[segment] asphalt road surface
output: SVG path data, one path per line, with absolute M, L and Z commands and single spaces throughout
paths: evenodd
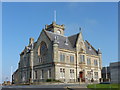
M 78 89 L 82 88 L 86 88 L 87 90 L 86 85 L 87 84 L 57 84 L 55 85 L 29 85 L 15 86 L 2 86 L 2 90 L 25 90 L 23 89 L 28 90 L 33 90 L 31 89 L 35 90 L 38 89 L 36 90 L 40 89 L 38 90 L 43 89 L 50 89 L 48 90 L 52 89 L 50 90 L 55 89 L 56 90 L 57 87 L 57 90 L 60 89 L 75 90 L 76 89 L 72 89 L 74 88 Z

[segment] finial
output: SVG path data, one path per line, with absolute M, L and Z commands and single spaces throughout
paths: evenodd
M 79 28 L 80 32 L 82 32 L 82 28 L 80 26 Z
M 56 22 L 56 10 L 54 10 L 54 22 Z
M 102 54 L 100 48 L 98 50 L 98 54 Z

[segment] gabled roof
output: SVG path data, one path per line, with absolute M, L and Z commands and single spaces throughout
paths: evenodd
M 86 53 L 92 55 L 98 55 L 98 53 L 94 48 L 91 44 L 90 46 L 90 44 L 86 39 L 85 43 L 86 49 Z M 91 47 L 91 49 L 88 48 Z
M 76 50 L 75 47 L 76 49 L 76 44 L 79 34 L 78 32 L 77 34 L 67 37 L 66 37 L 62 35 L 56 34 L 52 32 L 44 30 L 49 39 L 53 42 L 55 40 L 55 36 L 57 36 L 57 39 L 59 43 L 59 48 L 64 49 L 75 51 Z M 89 45 L 91 44 L 87 41 L 84 41 L 86 48 L 86 53 L 92 55 L 98 55 L 98 53 L 96 49 L 93 49 L 95 48 L 91 46 L 93 45 Z M 66 40 L 67 40 L 68 45 L 65 44 Z M 88 48 L 91 47 L 91 49 Z
M 77 47 L 76 46 L 76 44 L 79 34 L 79 33 L 68 37 L 69 40 L 73 48 Z

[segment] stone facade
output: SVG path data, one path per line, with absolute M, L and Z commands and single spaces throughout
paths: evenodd
M 25 49 L 21 52 L 20 57 L 19 65 L 17 70 L 16 71 L 13 75 L 13 83 L 18 84 L 25 84 L 38 83 L 45 82 L 49 79 L 59 80 L 62 82 L 67 82 L 65 83 L 72 82 L 76 82 L 80 81 L 83 82 L 87 82 L 93 80 L 99 82 L 100 77 L 101 79 L 102 58 L 102 54 L 100 51 L 100 49 L 96 50 L 88 41 L 83 40 L 82 32 L 79 33 L 68 37 L 64 36 L 64 29 L 65 31 L 64 25 L 60 25 L 56 24 L 56 22 L 51 23 L 53 24 L 47 25 L 45 26 L 45 30 L 44 28 L 41 33 L 36 42 L 35 43 L 33 38 L 30 38 L 29 41 L 29 45 L 25 47 Z

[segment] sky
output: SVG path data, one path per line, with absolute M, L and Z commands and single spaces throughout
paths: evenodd
M 118 61 L 118 3 L 116 2 L 105 2 L 101 3 L 93 2 L 80 2 L 72 3 L 68 2 L 64 3 L 60 2 L 59 3 L 47 2 L 46 3 L 42 2 L 35 2 L 37 3 L 31 2 L 27 2 L 5 3 L 5 1 L 2 5 L 2 80 L 10 80 L 11 70 L 11 66 L 13 67 L 12 72 L 14 72 L 18 67 L 18 63 L 20 59 L 19 55 L 24 48 L 28 45 L 30 36 L 31 37 L 33 37 L 36 41 L 39 36 L 41 31 L 45 26 L 47 24 L 51 24 L 54 20 L 54 10 L 56 10 L 56 23 L 59 24 L 64 24 L 65 26 L 65 35 L 68 36 L 78 33 L 79 33 L 79 27 L 83 28 L 82 29 L 83 36 L 84 40 L 88 40 L 92 45 L 96 49 L 100 48 L 102 53 L 102 62 L 103 66 L 108 66 L 110 62 L 114 62 Z

